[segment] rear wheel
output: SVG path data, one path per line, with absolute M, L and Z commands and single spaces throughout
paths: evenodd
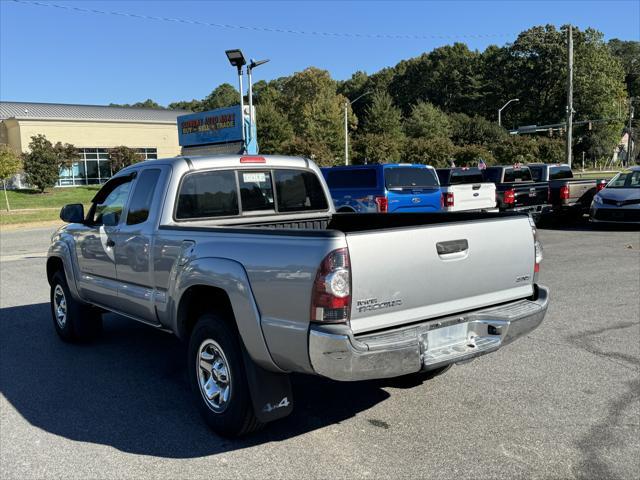
M 51 285 L 50 300 L 53 324 L 56 331 L 62 340 L 69 342 L 85 342 L 93 339 L 98 336 L 102 328 L 102 320 L 100 312 L 94 308 L 82 302 L 75 299 L 71 294 L 68 287 L 64 273 L 60 271 L 54 274 Z
M 228 437 L 235 437 L 247 434 L 260 428 L 262 424 L 255 418 L 243 362 L 241 346 L 236 332 L 223 317 L 213 314 L 204 314 L 198 320 L 191 335 L 188 351 L 188 364 L 190 384 L 198 407 L 207 424 L 218 434 Z

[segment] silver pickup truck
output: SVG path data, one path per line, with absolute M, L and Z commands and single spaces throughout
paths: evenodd
M 526 215 L 503 213 L 335 214 L 321 171 L 309 159 L 273 156 L 221 156 L 194 158 L 181 157 L 143 162 L 119 171 L 98 191 L 86 216 L 82 205 L 65 205 L 60 214 L 66 224 L 53 235 L 46 266 L 51 292 L 51 308 L 55 330 L 64 341 L 87 341 L 101 332 L 101 314 L 109 310 L 174 334 L 188 343 L 188 372 L 195 399 L 207 423 L 220 435 L 243 435 L 291 412 L 293 404 L 289 373 L 294 372 L 319 375 L 343 382 L 410 375 L 435 375 L 454 365 L 494 351 L 538 327 L 547 311 L 548 289 L 536 283 L 542 252 L 534 226 Z

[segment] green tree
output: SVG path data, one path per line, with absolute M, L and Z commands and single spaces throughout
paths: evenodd
M 231 85 L 227 83 L 223 83 L 213 90 L 202 102 L 201 107 L 201 111 L 213 110 L 219 108 L 228 107 L 240 104 L 239 92 Z
M 118 146 L 108 150 L 112 170 L 114 173 L 126 167 L 139 162 L 143 160 L 143 156 L 135 151 L 134 149 L 124 146 Z
M 508 133 L 493 122 L 489 121 L 482 117 L 477 115 L 472 117 L 461 113 L 450 114 L 451 128 L 451 138 L 456 145 L 463 145 L 472 144 L 488 146 L 493 146 L 507 139 Z
M 537 137 L 536 139 L 538 144 L 538 155 L 537 157 L 538 161 L 545 163 L 561 163 L 565 161 L 565 143 L 564 139 L 556 138 Z
M 406 134 L 411 137 L 428 139 L 436 137 L 441 137 L 448 138 L 451 134 L 451 125 L 448 116 L 435 106 L 428 102 L 421 101 L 412 107 L 411 114 L 404 124 Z
M 285 150 L 291 146 L 295 136 L 293 128 L 286 114 L 279 109 L 273 101 L 266 100 L 263 98 L 260 104 L 256 106 L 256 116 L 258 139 L 260 152 L 266 154 L 282 154 Z
M 401 63 L 396 66 L 396 73 L 389 86 L 389 90 L 395 101 L 405 114 L 409 114 L 411 107 L 419 101 L 429 101 L 446 112 L 477 112 L 477 102 L 480 97 L 480 88 L 482 84 L 480 64 L 480 54 L 476 51 L 471 51 L 464 43 L 456 43 L 441 47 L 410 60 Z
M 6 181 L 18 173 L 22 167 L 22 163 L 19 155 L 8 145 L 4 144 L 0 144 L 0 179 L 2 182 L 5 195 L 6 207 L 7 211 L 10 211 L 10 207 L 7 192 L 7 186 Z
M 344 106 L 346 99 L 341 95 L 337 94 L 337 85 L 327 71 L 311 67 L 293 75 L 282 82 L 279 104 L 282 110 L 287 115 L 297 140 L 290 145 L 304 147 L 304 151 L 299 152 L 312 156 L 322 165 L 330 165 L 340 161 L 343 155 L 344 135 Z M 356 125 L 356 119 L 348 107 L 348 121 L 353 129 Z
M 23 155 L 24 172 L 25 172 L 27 183 L 36 187 L 42 193 L 48 188 L 53 187 L 58 179 L 61 168 L 70 166 L 78 157 L 77 149 L 73 145 L 65 143 L 57 142 L 54 146 L 43 134 L 32 136 L 29 145 L 29 151 Z
M 607 44 L 611 52 L 622 64 L 625 74 L 625 81 L 628 95 L 631 97 L 636 97 L 640 96 L 640 41 L 624 41 L 617 39 L 612 39 Z
M 402 139 L 404 135 L 402 123 L 402 116 L 400 111 L 393 103 L 391 96 L 387 93 L 383 91 L 378 91 L 372 95 L 371 103 L 367 109 L 363 122 L 363 131 L 367 133 L 380 134 L 386 134 L 393 138 Z
M 405 144 L 404 149 L 403 161 L 416 164 L 425 164 L 437 167 L 446 167 L 450 165 L 451 160 L 456 152 L 456 148 L 449 138 L 443 137 L 432 137 L 430 138 L 408 138 Z
M 466 146 L 458 147 L 454 155 L 456 166 L 476 166 L 481 159 L 488 165 L 495 164 L 496 160 L 491 152 L 481 145 L 464 145 Z
M 240 104 L 239 93 L 231 84 L 223 83 L 214 89 L 208 96 L 201 100 L 192 99 L 191 101 L 178 101 L 170 103 L 167 107 L 171 110 L 185 110 L 195 112 L 206 111 Z
M 534 137 L 523 135 L 514 135 L 494 146 L 494 154 L 496 159 L 502 164 L 529 163 L 539 161 L 539 147 L 538 143 Z
M 194 112 L 202 110 L 201 103 L 203 103 L 199 100 L 193 99 L 189 101 L 181 101 L 173 102 L 168 105 L 168 110 L 182 110 Z
M 151 99 L 148 99 L 142 102 L 137 102 L 133 104 L 120 104 L 110 103 L 109 106 L 117 107 L 134 108 L 141 108 L 158 109 L 163 110 L 166 108 Z
M 354 163 L 399 163 L 402 157 L 403 142 L 399 141 L 398 137 L 390 135 L 386 133 L 365 133 L 358 136 L 354 142 Z

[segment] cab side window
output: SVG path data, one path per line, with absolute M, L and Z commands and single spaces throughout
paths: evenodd
M 93 225 L 102 225 L 113 226 L 118 224 L 123 210 L 128 198 L 131 186 L 131 178 L 120 179 L 112 184 L 107 183 L 94 199 L 94 205 L 92 218 L 91 218 Z
M 148 219 L 149 212 L 161 171 L 160 169 L 145 169 L 139 176 L 134 189 L 129 205 L 126 224 L 133 225 L 143 223 Z

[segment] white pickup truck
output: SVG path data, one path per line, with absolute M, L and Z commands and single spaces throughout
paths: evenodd
M 496 190 L 495 184 L 485 180 L 481 170 L 476 167 L 470 168 L 454 167 L 437 169 L 437 174 L 439 179 L 442 196 L 442 210 L 448 212 L 473 211 L 497 211 L 495 194 Z

